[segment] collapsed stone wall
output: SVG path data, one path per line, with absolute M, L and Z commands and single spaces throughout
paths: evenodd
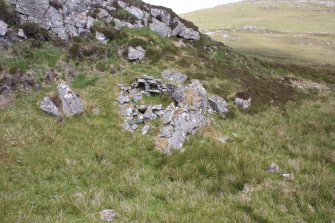
M 200 39 L 200 35 L 195 26 L 190 27 L 190 23 L 182 19 L 170 10 L 166 8 L 155 6 L 141 2 L 136 4 L 131 1 L 111 0 L 21 0 L 7 0 L 10 4 L 14 6 L 16 11 L 19 15 L 21 23 L 31 22 L 36 23 L 45 29 L 48 30 L 60 38 L 66 40 L 72 37 L 76 37 L 85 32 L 90 32 L 90 28 L 94 25 L 96 21 L 101 20 L 109 24 L 113 24 L 116 30 L 126 27 L 133 29 L 148 27 L 153 31 L 164 37 L 174 36 L 190 40 L 196 40 Z

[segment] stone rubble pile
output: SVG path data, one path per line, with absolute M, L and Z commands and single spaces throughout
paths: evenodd
M 51 32 L 62 39 L 67 39 L 78 36 L 82 33 L 88 33 L 97 21 L 101 20 L 109 24 L 113 24 L 116 30 L 121 30 L 124 26 L 133 29 L 139 29 L 147 26 L 153 31 L 164 37 L 174 36 L 190 40 L 200 40 L 200 35 L 195 26 L 189 27 L 185 24 L 189 24 L 168 9 L 162 7 L 152 6 L 149 4 L 141 2 L 135 5 L 128 1 L 114 0 L 73 0 L 69 1 L 65 0 L 5 0 L 13 5 L 20 18 L 21 23 L 31 22 L 36 23 L 45 29 Z M 0 36 L 5 35 L 7 26 L 0 21 Z M 123 17 L 125 11 L 130 14 L 129 18 Z M 98 35 L 97 38 L 102 40 L 102 36 Z
M 159 79 L 148 76 L 137 77 L 129 86 L 119 84 L 121 91 L 118 101 L 120 107 L 121 113 L 124 118 L 124 128 L 129 131 L 133 132 L 140 128 L 140 125 L 145 125 L 141 131 L 142 135 L 147 134 L 150 128 L 149 121 L 159 118 L 162 120 L 163 126 L 159 134 L 156 139 L 156 148 L 166 154 L 171 154 L 174 149 L 181 150 L 188 135 L 193 134 L 200 128 L 209 123 L 205 115 L 210 102 L 214 112 L 224 115 L 228 112 L 227 103 L 221 98 L 217 96 L 208 97 L 207 92 L 202 83 L 197 80 L 191 80 L 190 84 L 178 86 L 178 85 L 164 83 Z M 137 104 L 142 100 L 143 96 L 160 96 L 166 95 L 170 97 L 172 103 L 166 107 L 160 104 Z M 187 76 L 174 71 L 167 70 L 162 73 L 162 77 L 171 81 L 171 76 L 176 76 L 176 81 L 180 83 L 186 80 Z
M 57 87 L 58 93 L 56 97 L 52 97 L 48 96 L 44 97 L 40 103 L 40 109 L 50 115 L 56 116 L 59 117 L 63 116 L 70 117 L 80 114 L 84 112 L 84 105 L 82 101 L 75 92 L 73 92 L 70 88 L 65 82 L 61 82 Z

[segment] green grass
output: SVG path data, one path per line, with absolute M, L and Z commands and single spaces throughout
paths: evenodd
M 163 54 L 154 59 L 149 57 L 135 65 L 116 58 L 114 53 L 106 56 L 94 54 L 78 59 L 69 59 L 67 48 L 56 51 L 60 61 L 49 63 L 48 59 L 41 64 L 40 59 L 31 60 L 31 66 L 50 66 L 58 70 L 64 59 L 80 74 L 72 83 L 73 89 L 83 98 L 86 110 L 82 115 L 66 119 L 62 122 L 41 112 L 38 107 L 39 101 L 46 95 L 55 93 L 56 86 L 44 87 L 40 92 L 33 92 L 24 97 L 18 96 L 12 105 L 0 111 L 0 222 L 100 222 L 99 211 L 110 208 L 116 210 L 118 217 L 114 222 L 330 222 L 334 220 L 334 196 L 335 131 L 334 76 L 320 73 L 326 77 L 321 84 L 327 85 L 332 89 L 318 92 L 293 89 L 285 79 L 296 77 L 314 80 L 314 70 L 308 66 L 300 70 L 296 67 L 276 67 L 276 65 L 252 59 L 223 47 L 217 53 L 211 54 L 202 51 L 200 46 Z M 227 117 L 208 115 L 213 124 L 200 130 L 185 143 L 185 152 L 176 152 L 171 156 L 162 155 L 155 148 L 155 139 L 161 125 L 160 120 L 154 121 L 148 135 L 142 136 L 140 132 L 130 133 L 122 128 L 123 121 L 116 101 L 120 90 L 116 84 L 130 82 L 138 76 L 147 75 L 159 77 L 161 72 L 167 68 L 179 70 L 189 75 L 189 79 L 200 78 L 210 94 L 216 93 L 228 99 L 231 114 Z M 131 31 L 125 29 L 126 39 L 112 41 L 102 48 L 116 52 L 115 45 L 120 43 L 125 48 L 132 39 L 139 39 L 155 41 L 154 45 L 149 44 L 145 46 L 147 50 L 173 46 L 174 39 L 164 39 L 145 30 Z M 250 91 L 253 95 L 253 110 L 241 111 L 233 105 L 231 98 L 239 91 Z M 279 174 L 268 174 L 265 169 L 273 162 L 279 163 L 282 173 L 293 173 L 293 181 L 287 181 Z M 98 62 L 104 65 L 112 64 L 120 66 L 122 70 L 111 76 L 109 68 L 97 69 Z M 143 98 L 143 103 L 170 104 L 170 98 Z M 46 43 L 41 48 L 32 50 L 33 55 L 44 49 L 55 50 Z M 249 194 L 241 193 L 245 184 L 249 184 L 253 190 Z M 219 141 L 224 137 L 230 138 L 225 145 Z M 92 111 L 98 107 L 101 114 L 97 116 Z M 95 42 L 87 42 L 85 46 L 90 47 Z M 15 57 L 9 50 L 5 55 Z M 34 71 L 29 67 L 28 72 Z
M 263 59 L 279 61 L 286 63 L 328 64 L 335 65 L 334 55 L 335 53 L 334 42 L 335 29 L 333 8 L 311 3 L 299 3 L 290 0 L 278 2 L 274 1 L 247 1 L 241 2 L 198 11 L 182 15 L 187 19 L 191 20 L 205 32 L 212 32 L 211 36 L 216 40 L 220 41 L 232 47 L 240 52 L 259 57 Z M 247 26 L 253 26 L 269 30 L 264 32 L 259 32 L 247 31 L 239 28 Z

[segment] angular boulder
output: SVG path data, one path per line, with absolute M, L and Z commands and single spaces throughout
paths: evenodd
M 152 22 L 149 26 L 150 30 L 158 34 L 163 37 L 170 37 L 171 33 L 171 29 L 168 25 L 163 22 L 162 22 L 155 18 L 152 18 Z
M 163 79 L 171 81 L 178 83 L 183 83 L 187 80 L 188 76 L 184 74 L 177 72 L 179 71 L 171 70 L 166 70 L 162 72 L 162 75 L 161 73 Z
M 70 88 L 65 82 L 61 82 L 58 86 L 58 91 L 59 97 L 61 101 L 61 105 L 63 114 L 68 117 L 72 117 L 72 116 L 80 114 L 84 112 L 84 105 L 82 101 L 77 95 L 75 92 L 73 92 Z
M 249 108 L 251 105 L 252 99 L 250 98 L 246 100 L 241 98 L 236 97 L 235 100 L 235 104 L 239 107 L 245 110 Z
M 228 113 L 229 111 L 227 107 L 228 107 L 228 105 L 226 101 L 222 98 L 218 96 L 212 96 L 208 98 L 208 101 L 212 109 L 219 114 L 224 115 Z
M 144 59 L 145 55 L 145 50 L 140 46 L 135 47 L 129 46 L 128 49 L 128 60 L 133 61 L 141 60 Z

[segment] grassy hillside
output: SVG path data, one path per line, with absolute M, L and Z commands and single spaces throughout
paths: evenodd
M 37 91 L 27 91 L 19 86 L 12 92 L 10 104 L 0 108 L 0 223 L 18 222 L 83 222 L 88 223 L 101 222 L 99 212 L 104 209 L 114 209 L 118 215 L 114 222 L 267 222 L 331 222 L 335 220 L 334 206 L 335 194 L 335 71 L 330 67 L 290 65 L 259 60 L 234 51 L 203 36 L 200 41 L 185 41 L 186 47 L 178 47 L 179 38 L 163 38 L 145 28 L 140 30 L 125 29 L 110 36 L 111 40 L 105 45 L 92 38 L 77 37 L 66 43 L 52 38 L 48 41 L 42 41 L 32 38 L 17 42 L 0 51 L 0 84 L 4 75 L 14 75 L 19 71 L 30 75 L 42 87 Z M 176 151 L 170 156 L 162 155 L 155 147 L 155 139 L 162 124 L 160 120 L 154 121 L 148 135 L 142 136 L 140 132 L 130 133 L 122 128 L 123 120 L 117 100 L 120 90 L 118 84 L 129 83 L 135 78 L 146 74 L 158 78 L 164 69 L 176 69 L 188 75 L 189 80 L 198 79 L 203 83 L 210 95 L 215 94 L 227 99 L 230 111 L 228 115 L 207 114 L 211 124 L 201 129 L 186 142 L 183 153 Z M 70 87 L 84 100 L 86 111 L 82 114 L 72 118 L 57 119 L 42 112 L 38 107 L 40 100 L 46 95 L 55 95 L 57 83 L 45 83 L 46 76 L 51 70 L 60 80 L 68 75 L 74 77 Z M 129 62 L 123 58 L 125 49 L 131 45 L 141 45 L 146 51 L 146 58 L 139 62 Z M 235 106 L 233 99 L 237 93 L 249 93 L 252 97 L 252 107 L 248 110 L 241 110 Z M 280 173 L 270 173 L 266 170 L 273 161 L 280 166 Z M 164 104 L 171 99 L 158 97 L 150 100 Z M 107 24 L 99 24 L 95 29 L 111 29 Z M 292 178 L 286 179 L 281 175 L 285 173 L 292 174 Z
M 327 1 L 329 5 L 321 4 L 325 1 L 318 1 L 308 2 L 285 0 L 287 1 L 272 1 L 268 0 L 254 1 L 247 0 L 237 3 L 215 7 L 215 8 L 197 11 L 182 16 L 196 23 L 203 30 L 209 34 L 215 39 L 223 42 L 239 51 L 269 59 L 282 60 L 288 62 L 305 62 L 315 64 L 330 64 L 334 65 L 335 45 L 335 10 L 334 1 Z

